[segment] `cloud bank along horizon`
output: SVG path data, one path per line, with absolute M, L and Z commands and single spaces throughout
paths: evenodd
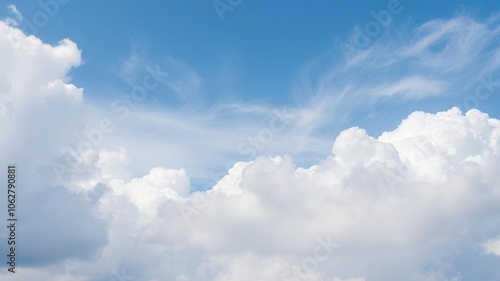
M 3 166 L 13 158 L 22 170 L 22 203 L 19 239 L 23 244 L 19 251 L 20 267 L 15 275 L 0 271 L 0 277 L 10 280 L 183 280 L 245 281 L 308 280 L 358 281 L 375 280 L 467 280 L 475 278 L 499 276 L 500 240 L 500 121 L 474 109 L 464 112 L 455 108 L 433 114 L 417 111 L 402 120 L 397 128 L 374 138 L 361 128 L 353 127 L 342 131 L 331 144 L 331 153 L 311 167 L 298 167 L 291 156 L 263 156 L 234 164 L 223 178 L 206 191 L 193 191 L 187 170 L 150 165 L 143 176 L 131 176 L 129 149 L 103 145 L 80 152 L 72 169 L 60 177 L 50 176 L 52 162 L 63 157 L 63 149 L 69 143 L 78 143 L 73 133 L 85 127 L 85 119 L 100 110 L 95 105 L 85 103 L 84 90 L 70 83 L 70 70 L 82 64 L 81 51 L 73 41 L 65 39 L 52 46 L 33 36 L 28 36 L 7 21 L 0 21 L 0 44 L 2 68 L 0 72 L 0 157 Z

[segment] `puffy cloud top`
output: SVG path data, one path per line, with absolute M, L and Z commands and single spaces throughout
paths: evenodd
M 124 182 L 118 179 L 103 178 L 101 182 L 111 188 L 101 202 L 101 211 L 111 214 L 118 208 L 128 209 L 133 205 L 142 219 L 129 226 L 137 235 L 133 238 L 134 247 L 160 247 L 174 257 L 182 255 L 186 258 L 187 273 L 176 269 L 162 269 L 164 276 L 177 276 L 178 280 L 195 280 L 195 275 L 208 266 L 213 270 L 211 280 L 458 280 L 462 268 L 443 267 L 443 263 L 453 264 L 456 257 L 450 251 L 461 251 L 475 245 L 484 259 L 487 253 L 498 254 L 496 238 L 500 230 L 499 221 L 490 215 L 499 213 L 500 189 L 497 168 L 500 163 L 498 141 L 500 137 L 500 122 L 477 110 L 472 110 L 463 115 L 457 108 L 434 114 L 418 112 L 412 114 L 393 131 L 385 132 L 378 139 L 370 136 L 361 128 L 351 128 L 341 132 L 333 145 L 332 154 L 319 164 L 306 168 L 296 167 L 291 157 L 260 157 L 251 162 L 239 162 L 211 190 L 186 193 L 188 182 L 184 171 L 155 168 L 145 177 Z M 107 205 L 112 198 L 118 198 L 124 194 L 128 198 L 119 205 Z M 126 227 L 116 222 L 110 231 L 115 232 Z M 125 242 L 117 240 L 107 246 L 118 245 Z M 135 257 L 127 256 L 128 260 L 139 262 Z M 205 263 L 196 259 L 204 255 Z M 152 278 L 155 274 L 143 273 Z

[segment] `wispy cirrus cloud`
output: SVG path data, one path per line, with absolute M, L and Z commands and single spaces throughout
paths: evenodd
M 448 19 L 432 20 L 414 28 L 407 24 L 399 25 L 388 25 L 381 36 L 365 48 L 346 51 L 340 47 L 338 39 L 334 48 L 324 55 L 308 63 L 298 80 L 294 93 L 296 100 L 302 103 L 324 103 L 329 105 L 320 112 L 325 117 L 318 120 L 334 120 L 342 122 L 350 118 L 349 112 L 355 112 L 355 108 L 362 107 L 367 108 L 384 107 L 384 104 L 398 104 L 398 107 L 416 101 L 435 98 L 452 100 L 457 97 L 463 97 L 473 92 L 479 77 L 497 73 L 500 65 L 498 46 L 500 27 L 498 14 L 493 14 L 485 19 L 478 19 L 463 13 Z
M 424 101 L 434 98 L 445 99 L 468 94 L 478 81 L 470 78 L 488 71 L 496 71 L 500 63 L 498 50 L 491 47 L 498 43 L 499 24 L 497 14 L 483 20 L 464 15 L 459 15 L 450 19 L 434 20 L 413 28 L 405 25 L 399 27 L 389 26 L 381 37 L 366 48 L 350 55 L 345 58 L 339 49 L 330 50 L 328 55 L 319 57 L 306 64 L 292 92 L 296 100 L 285 105 L 271 105 L 257 102 L 220 100 L 206 88 L 203 82 L 205 78 L 186 63 L 169 57 L 154 60 L 136 50 L 117 67 L 116 72 L 130 87 L 140 82 L 148 68 L 158 68 L 165 75 L 159 88 L 150 95 L 151 99 L 133 110 L 127 125 L 110 136 L 108 145 L 129 147 L 128 152 L 143 159 L 141 166 L 151 158 L 156 159 L 158 164 L 186 168 L 200 175 L 211 173 L 204 168 L 196 167 L 198 162 L 209 163 L 220 162 L 225 164 L 248 159 L 256 154 L 287 153 L 303 159 L 317 158 L 329 151 L 329 139 L 358 117 L 355 112 L 359 108 L 365 108 L 373 117 L 393 106 L 403 107 L 412 103 Z M 269 123 L 278 116 L 288 121 L 283 130 L 274 134 L 271 142 L 264 144 L 261 140 L 249 145 L 250 141 L 269 127 Z M 159 154 L 140 151 L 141 143 L 148 143 L 152 151 L 163 151 Z M 137 137 L 136 130 L 150 136 L 146 139 Z M 159 106 L 152 109 L 151 98 Z M 104 111 L 98 104 L 95 111 Z
M 4 21 L 13 26 L 17 26 L 22 22 L 23 18 L 22 14 L 20 12 L 15 5 L 11 4 L 9 5 L 7 5 L 7 7 L 10 13 L 11 14 L 15 17 L 14 18 L 10 17 L 5 18 Z
M 410 77 L 406 77 L 395 82 L 389 82 L 385 85 L 382 85 L 377 88 L 373 89 L 369 95 L 375 100 L 383 98 L 400 98 L 408 100 L 416 100 L 434 96 L 444 92 L 447 87 L 444 81 L 434 80 L 418 76 L 412 76 Z

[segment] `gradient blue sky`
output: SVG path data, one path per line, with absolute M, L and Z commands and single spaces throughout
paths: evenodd
M 275 108 L 285 106 L 303 108 L 315 103 L 321 103 L 321 98 L 337 97 L 342 90 L 360 85 L 375 87 L 378 82 L 402 79 L 403 73 L 432 77 L 450 82 L 454 79 L 468 79 L 468 83 L 459 87 L 449 87 L 426 98 L 394 98 L 364 102 L 365 98 L 351 94 L 334 102 L 322 117 L 323 121 L 311 126 L 310 132 L 326 140 L 333 140 L 341 130 L 353 126 L 365 128 L 370 134 L 376 136 L 386 130 L 395 128 L 399 121 L 415 110 L 434 112 L 448 109 L 455 105 L 463 105 L 465 99 L 472 94 L 487 59 L 482 53 L 499 40 L 493 40 L 480 50 L 480 61 L 465 65 L 453 73 L 443 69 L 428 67 L 424 64 L 415 66 L 411 57 L 382 70 L 364 66 L 348 68 L 338 42 L 347 42 L 355 26 L 363 28 L 374 19 L 370 12 L 387 9 L 388 1 L 293 1 L 288 3 L 244 1 L 230 12 L 226 12 L 222 22 L 211 1 L 150 1 L 139 4 L 129 1 L 73 1 L 61 6 L 55 17 L 37 31 L 36 35 L 49 43 L 56 43 L 62 38 L 71 38 L 81 50 L 84 64 L 71 72 L 72 81 L 85 89 L 86 102 L 107 104 L 130 90 L 144 72 L 144 65 L 158 66 L 168 72 L 180 72 L 179 79 L 186 79 L 186 73 L 193 74 L 200 84 L 194 89 L 184 89 L 190 93 L 174 93 L 167 86 L 154 90 L 144 104 L 155 105 L 155 109 L 180 110 L 185 114 L 203 114 L 222 104 L 254 105 Z M 415 28 L 431 20 L 465 16 L 481 21 L 491 16 L 499 4 L 495 1 L 405 1 L 400 2 L 403 12 L 392 16 L 392 23 L 382 29 L 382 33 L 374 37 L 367 49 L 382 46 L 383 54 L 376 55 L 361 63 L 383 65 L 392 54 L 426 35 L 415 35 Z M 493 117 L 499 117 L 500 95 L 492 95 L 487 102 L 478 102 L 477 107 Z M 13 1 L 26 19 L 31 20 L 40 7 L 32 2 Z M 328 90 L 318 93 L 319 84 L 331 69 L 341 69 L 329 83 Z M 330 152 L 323 150 L 313 156 L 304 156 L 304 160 L 297 159 L 302 165 L 308 165 Z M 441 42 L 450 46 L 461 43 L 454 40 L 459 31 L 454 31 Z M 170 59 L 182 65 L 183 69 L 171 68 Z M 234 155 L 232 161 L 249 160 Z M 462 60 L 459 54 L 449 60 Z M 358 94 L 366 95 L 366 89 L 360 89 Z M 274 154 L 272 150 L 262 153 Z
M 203 78 L 203 90 L 204 99 L 209 103 L 224 101 L 264 102 L 276 105 L 294 103 L 293 89 L 301 72 L 309 62 L 337 50 L 334 40 L 345 40 L 355 25 L 363 26 L 373 19 L 369 11 L 385 9 L 389 1 L 291 1 L 287 2 L 271 1 L 264 3 L 245 0 L 231 12 L 226 12 L 224 21 L 220 21 L 211 1 L 149 1 L 139 4 L 132 1 L 72 1 L 61 7 L 61 12 L 36 34 L 46 42 L 55 43 L 62 38 L 71 38 L 83 51 L 84 64 L 71 73 L 75 83 L 85 88 L 87 97 L 91 99 L 111 99 L 117 94 L 108 88 L 128 90 L 113 70 L 133 53 L 146 57 L 151 61 L 159 64 L 168 57 L 184 62 Z M 390 28 L 405 26 L 410 29 L 432 19 L 447 18 L 464 13 L 480 19 L 489 16 L 499 5 L 497 1 L 402 1 L 403 12 L 395 16 Z M 460 100 L 457 93 L 448 99 L 439 101 L 440 106 L 426 104 L 417 106 L 421 110 L 434 111 L 447 108 Z M 33 2 L 12 1 L 28 20 L 41 8 Z M 415 106 L 404 104 L 405 110 L 396 110 L 400 113 L 393 118 L 399 119 L 414 110 Z M 375 123 L 365 127 L 361 116 L 357 116 L 353 122 L 379 133 Z M 495 114 L 489 104 L 479 105 L 487 111 Z M 373 113 L 382 114 L 388 108 L 384 107 Z M 341 59 L 341 54 L 335 54 L 333 60 Z M 356 79 L 364 80 L 361 73 Z M 4 16 L 7 10 L 1 9 Z M 163 94 L 157 93 L 161 100 Z M 164 106 L 171 106 L 165 101 Z
M 72 82 L 85 89 L 85 102 L 103 107 L 131 90 L 145 74 L 145 66 L 158 66 L 184 88 L 174 91 L 169 85 L 153 90 L 140 107 L 201 118 L 209 112 L 232 105 L 237 112 L 245 114 L 251 107 L 258 112 L 287 106 L 299 110 L 308 109 L 309 119 L 302 122 L 304 134 L 324 141 L 322 146 L 307 142 L 301 145 L 312 150 L 302 149 L 262 150 L 262 154 L 287 153 L 295 156 L 299 164 L 307 166 L 322 158 L 330 152 L 329 144 L 341 130 L 358 125 L 374 136 L 396 127 L 399 121 L 415 110 L 434 112 L 445 110 L 457 105 L 464 111 L 471 108 L 463 103 L 472 95 L 480 77 L 491 75 L 495 81 L 497 73 L 485 69 L 493 51 L 498 45 L 498 39 L 493 38 L 476 46 L 459 46 L 477 30 L 466 30 L 459 25 L 470 26 L 467 20 L 482 22 L 491 17 L 499 5 L 496 1 L 400 1 L 401 12 L 391 16 L 392 20 L 367 46 L 359 51 L 369 53 L 357 66 L 349 67 L 338 42 L 348 42 L 356 27 L 363 28 L 374 19 L 370 11 L 386 10 L 389 1 L 296 1 L 288 3 L 244 1 L 220 19 L 211 1 L 150 1 L 140 4 L 129 1 L 74 1 L 60 6 L 55 16 L 51 17 L 47 25 L 39 28 L 35 35 L 53 45 L 63 38 L 71 38 L 82 51 L 83 64 L 71 72 Z M 420 26 L 433 20 L 451 20 L 457 18 L 466 19 L 425 49 L 425 62 L 406 55 L 384 68 L 387 62 L 399 55 L 392 55 L 437 32 L 438 28 L 417 31 Z M 373 88 L 381 93 L 391 84 L 412 77 L 436 80 L 441 87 L 421 79 L 402 81 L 412 87 L 423 86 L 416 95 L 402 93 L 386 98 L 370 99 L 368 94 Z M 220 170 L 225 163 L 250 159 L 234 152 L 238 145 L 229 145 L 230 149 L 213 154 L 213 163 L 200 162 L 214 170 Z M 25 22 L 19 26 L 27 32 L 26 21 L 34 22 L 34 17 L 42 8 L 33 2 L 12 1 L 23 15 Z M 472 106 L 499 118 L 500 95 L 494 94 Z M 256 115 L 240 121 L 237 117 L 232 118 L 243 128 L 255 123 L 256 129 L 264 127 L 268 117 Z M 163 126 L 148 129 L 140 128 L 145 138 L 156 134 Z M 461 52 L 472 52 L 476 56 L 468 63 Z M 223 114 L 214 118 L 214 122 L 226 122 Z M 167 163 L 171 166 L 181 168 L 180 163 Z M 1 16 L 8 16 L 7 9 L 3 9 Z M 456 81 L 466 81 L 457 87 Z

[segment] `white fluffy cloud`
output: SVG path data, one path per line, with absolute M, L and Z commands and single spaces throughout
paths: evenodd
M 23 34 L 20 30 L 0 21 L 0 47 L 1 59 L 0 80 L 0 125 L 2 129 L 2 136 L 0 144 L 4 148 L 0 152 L 1 159 L 18 158 L 20 153 L 29 158 L 33 164 L 40 164 L 57 154 L 59 147 L 71 139 L 73 129 L 81 124 L 83 89 L 79 88 L 68 82 L 68 70 L 81 64 L 80 52 L 75 43 L 67 39 L 60 41 L 58 45 L 54 46 L 44 43 L 36 37 Z M 60 132 L 46 138 L 48 132 Z M 24 147 L 21 151 L 15 147 Z
M 361 128 L 351 128 L 342 132 L 334 142 L 331 156 L 309 168 L 295 167 L 292 157 L 259 157 L 255 161 L 238 163 L 209 191 L 188 193 L 189 179 L 184 171 L 155 168 L 146 176 L 125 181 L 119 178 L 120 173 L 110 173 L 106 162 L 127 164 L 126 156 L 100 151 L 92 161 L 97 168 L 91 177 L 97 179 L 92 187 L 106 186 L 96 205 L 98 215 L 109 222 L 110 241 L 95 260 L 100 264 L 116 267 L 129 265 L 136 277 L 154 281 L 167 275 L 174 280 L 312 280 L 458 280 L 462 268 L 451 266 L 456 258 L 450 251 L 460 252 L 471 244 L 483 243 L 483 235 L 497 237 L 500 232 L 500 223 L 492 214 L 499 214 L 500 179 L 496 169 L 499 164 L 500 121 L 476 110 L 463 114 L 456 108 L 436 114 L 414 112 L 395 129 L 376 138 L 370 136 Z M 497 243 L 493 240 L 484 246 L 487 252 L 496 253 Z M 105 276 L 108 269 L 104 266 L 96 271 Z M 88 274 L 83 264 L 75 272 Z M 140 270 L 134 268 L 131 264 L 139 265 Z
M 23 242 L 24 247 L 18 247 L 18 255 L 22 257 L 26 275 L 15 276 L 20 280 L 29 280 L 35 278 L 61 280 L 67 280 L 71 277 L 66 273 L 59 276 L 53 274 L 55 265 L 67 259 L 91 259 L 107 240 L 105 222 L 96 218 L 92 213 L 92 206 L 84 197 L 73 194 L 66 188 L 61 186 L 50 186 L 44 179 L 43 165 L 48 163 L 59 154 L 61 147 L 73 138 L 74 129 L 81 127 L 83 114 L 83 90 L 70 83 L 68 74 L 71 69 L 81 64 L 80 52 L 75 43 L 68 39 L 61 40 L 57 45 L 50 45 L 33 36 L 28 36 L 5 21 L 0 21 L 0 126 L 1 130 L 0 143 L 0 163 L 4 168 L 9 164 L 17 164 L 19 177 L 24 179 L 18 184 L 18 193 L 23 203 L 19 205 L 17 214 L 20 218 L 18 225 L 18 239 Z M 2 242 L 1 251 L 5 253 L 7 244 Z M 44 270 L 35 269 L 47 266 Z
M 319 237 L 329 237 L 340 247 L 323 266 L 325 276 L 362 276 L 376 280 L 418 280 L 432 260 L 444 254 L 453 243 L 463 244 L 476 239 L 481 230 L 478 226 L 497 222 L 488 218 L 489 211 L 498 212 L 499 188 L 499 177 L 495 170 L 499 160 L 498 147 L 500 122 L 474 109 L 463 116 L 457 108 L 436 114 L 413 113 L 394 131 L 385 133 L 377 139 L 368 136 L 363 129 L 353 128 L 342 132 L 333 145 L 333 155 L 320 164 L 307 169 L 297 168 L 290 157 L 261 157 L 239 169 L 237 174 L 229 175 L 223 180 L 227 185 L 206 194 L 210 204 L 192 203 L 187 206 L 198 206 L 200 213 L 192 212 L 191 222 L 182 233 L 187 233 L 189 243 L 205 249 L 212 255 L 236 255 L 247 252 L 256 252 L 263 257 L 274 256 L 303 257 L 314 249 L 314 241 Z M 165 227 L 158 234 L 159 240 L 169 231 L 169 226 L 175 223 L 165 214 Z M 499 231 L 499 225 L 495 224 L 494 231 Z M 230 195 L 223 190 L 234 190 Z M 195 195 L 189 201 L 197 200 Z M 452 274 L 461 269 L 453 269 Z

